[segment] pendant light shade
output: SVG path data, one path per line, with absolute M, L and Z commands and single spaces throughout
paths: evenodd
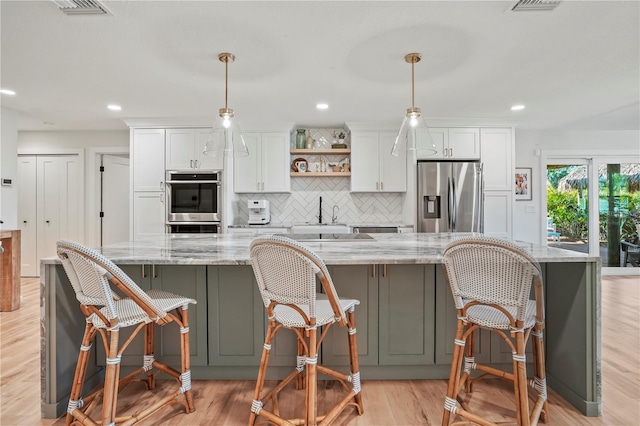
M 223 155 L 225 151 L 232 151 L 235 156 L 245 156 L 249 154 L 248 150 L 238 123 L 234 116 L 234 111 L 228 107 L 228 63 L 234 61 L 235 57 L 232 53 L 220 53 L 218 57 L 220 61 L 225 63 L 225 107 L 219 109 L 218 116 L 214 122 L 213 128 L 208 140 L 204 148 L 203 153 L 211 156 L 219 156 Z
M 412 71 L 411 87 L 412 91 L 412 106 L 406 110 L 406 114 L 394 143 L 391 154 L 397 157 L 405 149 L 416 149 L 416 137 L 427 138 L 425 145 L 426 148 L 422 154 L 435 155 L 437 151 L 428 129 L 425 118 L 421 115 L 421 110 L 414 105 L 414 64 L 421 60 L 421 55 L 418 53 L 410 53 L 405 56 L 405 62 L 411 63 Z

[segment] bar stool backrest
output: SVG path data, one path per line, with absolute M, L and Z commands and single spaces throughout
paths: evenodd
M 264 236 L 253 239 L 250 249 L 251 259 L 257 282 L 265 307 L 269 307 L 271 303 L 304 305 L 308 307 L 309 317 L 316 318 L 315 304 L 316 300 L 316 278 L 319 278 L 323 288 L 331 304 L 338 322 L 343 323 L 347 319 L 341 306 L 328 270 L 322 259 L 307 247 L 289 238 L 278 236 Z
M 126 274 L 110 260 L 99 252 L 73 241 L 61 240 L 57 242 L 57 254 L 74 289 L 78 301 L 83 305 L 89 306 L 104 307 L 107 312 L 103 312 L 106 318 L 111 320 L 119 317 L 114 302 L 120 298 L 110 286 L 110 280 L 114 281 L 119 289 L 127 296 L 131 298 L 155 321 L 166 316 L 166 312 L 156 306 L 152 299 Z
M 456 308 L 461 309 L 470 301 L 476 301 L 486 304 L 495 304 L 505 306 L 513 306 L 517 308 L 516 320 L 524 320 L 525 310 L 534 278 L 540 282 L 541 274 L 541 268 L 537 261 L 522 249 L 509 241 L 477 234 L 458 238 L 449 244 L 445 249 L 443 255 L 443 261 Z

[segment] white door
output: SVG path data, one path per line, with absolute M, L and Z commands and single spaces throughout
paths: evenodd
M 37 239 L 38 243 L 37 254 L 38 261 L 45 257 L 55 256 L 56 252 L 56 242 L 58 241 L 60 232 L 60 184 L 59 180 L 60 158 L 53 156 L 38 156 L 37 161 Z
M 127 241 L 129 238 L 129 196 L 128 192 L 129 184 L 129 158 L 111 155 L 102 155 L 102 165 L 105 169 L 102 173 L 102 197 L 101 210 L 103 213 L 101 220 L 101 234 L 100 244 L 103 246 L 118 242 Z
M 18 225 L 21 232 L 21 276 L 39 276 L 39 271 L 37 253 L 37 222 L 36 213 L 37 209 L 36 196 L 36 157 L 32 155 L 30 156 L 18 156 L 18 177 L 17 181 L 18 195 Z

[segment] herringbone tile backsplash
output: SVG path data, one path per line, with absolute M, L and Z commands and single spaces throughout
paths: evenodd
M 354 224 L 361 223 L 402 223 L 402 202 L 400 193 L 350 193 L 350 177 L 291 177 L 291 194 L 238 194 L 238 205 L 235 211 L 239 212 L 239 217 L 235 218 L 234 223 L 239 224 L 247 223 L 249 213 L 247 205 L 247 200 L 260 199 L 270 200 L 271 218 L 271 223 L 291 223 L 318 222 L 319 196 L 323 197 L 323 223 L 331 223 L 334 204 L 338 206 L 337 217 L 337 222 Z M 335 136 L 343 130 L 346 134 L 346 144 L 350 147 L 350 135 L 346 130 L 339 128 L 310 128 L 311 134 L 315 140 L 331 145 Z M 328 161 L 342 164 L 347 156 L 324 156 Z M 320 161 L 320 156 L 306 156 L 311 169 Z M 295 129 L 292 133 L 292 149 L 295 145 Z
M 317 218 L 319 207 L 319 196 L 323 197 L 323 223 L 330 223 L 334 204 L 338 206 L 337 223 L 402 223 L 402 212 L 401 193 L 349 193 L 349 177 L 323 177 L 311 178 L 303 177 L 295 178 L 291 177 L 291 194 L 239 194 L 238 207 L 241 216 L 234 221 L 238 224 L 246 223 L 248 219 L 248 213 L 247 201 L 251 199 L 265 199 L 270 201 L 271 223 L 299 223 L 310 222 L 317 223 Z

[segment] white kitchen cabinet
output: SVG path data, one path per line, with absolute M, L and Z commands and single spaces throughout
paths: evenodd
M 397 133 L 387 132 L 361 132 L 352 130 L 351 137 L 351 192 L 406 192 L 407 188 L 406 175 L 406 147 L 400 147 L 400 156 L 391 156 L 392 147 Z
M 512 132 L 511 128 L 483 128 L 480 130 L 481 152 L 481 160 L 483 164 L 484 176 L 484 184 L 485 190 L 498 190 L 513 191 L 513 174 L 514 170 L 513 163 L 513 147 Z
M 165 192 L 147 192 L 141 191 L 134 193 L 133 200 L 133 239 L 136 240 L 142 237 L 154 235 L 161 235 L 166 233 L 165 224 Z
M 417 158 L 427 160 L 479 160 L 481 156 L 480 153 L 480 132 L 479 128 L 430 128 L 431 142 L 426 136 L 426 132 L 422 130 L 416 130 L 416 138 Z M 432 142 L 435 146 L 436 153 L 434 154 L 430 151 Z
M 512 234 L 512 216 L 513 194 L 509 191 L 488 191 L 484 190 L 484 233 L 494 236 L 505 238 L 510 238 Z
M 133 191 L 164 191 L 165 171 L 165 129 L 133 129 L 132 134 L 130 153 L 132 168 Z
M 19 191 L 18 208 L 18 222 L 21 232 L 21 276 L 39 276 L 41 258 L 56 256 L 56 242 L 61 239 L 68 239 L 82 242 L 84 226 L 83 219 L 83 192 L 82 166 L 78 155 L 19 155 L 18 160 Z
M 204 147 L 210 137 L 211 129 L 205 128 L 188 129 L 166 129 L 165 151 L 166 167 L 167 170 L 222 170 L 223 166 L 223 155 L 213 156 L 203 154 Z
M 289 134 L 285 132 L 274 132 L 272 133 L 244 133 L 243 136 L 249 152 L 249 156 L 234 156 L 234 192 L 239 193 L 268 193 L 291 192 L 290 177 L 289 151 L 290 145 Z
M 131 133 L 130 152 L 132 175 L 132 185 L 133 191 L 131 200 L 130 217 L 130 236 L 134 240 L 146 235 L 157 235 L 165 233 L 165 217 L 166 213 L 164 204 L 165 190 L 165 129 L 133 129 Z

